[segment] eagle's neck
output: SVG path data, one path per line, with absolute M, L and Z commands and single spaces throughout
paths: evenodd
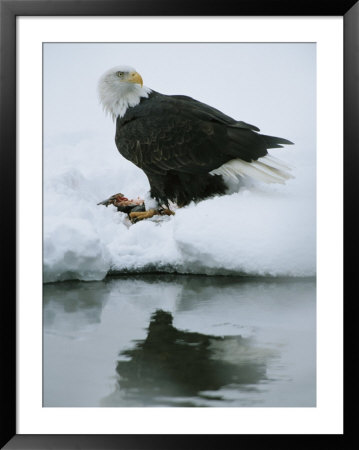
M 101 86 L 99 90 L 100 100 L 106 113 L 110 114 L 115 121 L 117 117 L 123 117 L 129 107 L 133 107 L 139 104 L 142 97 L 147 98 L 152 90 L 144 86 L 142 88 L 139 84 L 127 83 L 126 84 L 117 86 L 105 85 Z

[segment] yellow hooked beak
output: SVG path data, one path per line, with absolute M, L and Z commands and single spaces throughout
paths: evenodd
M 143 82 L 142 78 L 140 74 L 136 72 L 131 72 L 129 75 L 128 80 L 129 82 L 136 83 L 141 85 L 141 87 L 143 86 Z

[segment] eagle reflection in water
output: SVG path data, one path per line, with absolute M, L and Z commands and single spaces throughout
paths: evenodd
M 205 391 L 216 391 L 227 385 L 253 385 L 266 378 L 266 369 L 265 358 L 261 358 L 250 345 L 249 339 L 238 336 L 228 336 L 220 337 L 179 330 L 173 326 L 173 318 L 170 313 L 162 310 L 157 310 L 152 314 L 146 339 L 137 342 L 135 348 L 123 351 L 119 354 L 130 359 L 117 361 L 116 371 L 119 376 L 118 380 L 120 391 L 128 398 L 138 398 L 146 405 L 159 403 L 166 406 L 163 397 L 168 398 L 168 404 L 172 404 L 169 398 L 194 397 L 205 399 L 221 400 L 220 396 L 206 395 Z M 177 402 L 177 406 L 194 406 L 194 403 L 182 404 Z

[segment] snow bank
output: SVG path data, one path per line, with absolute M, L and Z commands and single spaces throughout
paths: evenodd
M 114 207 L 97 206 L 98 202 L 117 192 L 122 192 L 128 197 L 144 196 L 149 188 L 147 179 L 141 171 L 119 155 L 112 140 L 104 141 L 94 135 L 89 139 L 76 138 L 74 143 L 62 144 L 67 139 L 59 138 L 45 146 L 44 173 L 44 282 L 69 279 L 96 280 L 103 279 L 109 271 L 131 272 L 150 271 L 162 271 L 201 274 L 240 274 L 260 276 L 315 276 L 315 198 L 314 169 L 300 164 L 300 149 L 278 150 L 275 156 L 299 162 L 299 166 L 293 172 L 296 177 L 284 186 L 257 184 L 248 185 L 227 196 L 216 197 L 176 211 L 176 215 L 155 221 L 145 221 L 129 226 L 126 215 L 118 212 Z

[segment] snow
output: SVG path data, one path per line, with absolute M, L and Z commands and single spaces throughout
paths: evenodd
M 123 158 L 118 152 L 114 143 L 115 125 L 109 117 L 105 117 L 96 97 L 97 80 L 103 71 L 119 63 L 134 63 L 125 56 L 130 50 L 122 43 L 122 57 L 119 62 L 115 44 L 78 45 L 74 44 L 45 44 L 44 117 L 44 281 L 49 282 L 69 279 L 102 280 L 109 271 L 130 272 L 157 271 L 202 274 L 238 274 L 260 276 L 315 276 L 316 262 L 315 98 L 315 49 L 312 44 L 274 44 L 265 50 L 285 59 L 282 65 L 276 57 L 261 77 L 255 72 L 255 84 L 247 66 L 244 75 L 241 67 L 240 74 L 252 82 L 246 88 L 238 87 L 243 93 L 240 111 L 233 112 L 237 102 L 231 95 L 218 104 L 209 83 L 207 87 L 208 99 L 204 99 L 203 80 L 199 93 L 186 91 L 181 85 L 178 75 L 172 77 L 172 92 L 166 92 L 158 86 L 148 86 L 166 93 L 187 94 L 206 102 L 237 118 L 259 126 L 264 134 L 276 135 L 295 141 L 295 146 L 272 150 L 270 154 L 295 167 L 292 172 L 295 177 L 283 185 L 268 185 L 256 181 L 234 186 L 228 195 L 209 199 L 177 210 L 175 216 L 140 222 L 130 227 L 126 215 L 118 212 L 114 206 L 104 207 L 96 204 L 119 191 L 129 198 L 144 197 L 149 189 L 148 181 L 142 171 Z M 256 65 L 263 54 L 263 46 L 254 44 L 238 50 Z M 137 56 L 136 68 L 146 81 L 140 62 L 144 63 L 144 70 L 150 71 L 144 52 L 139 45 L 131 46 L 131 54 Z M 258 106 L 258 87 L 262 81 L 272 86 L 257 113 L 252 94 L 256 91 L 255 101 Z M 95 68 L 78 64 L 79 55 L 83 55 L 83 62 L 89 59 L 88 46 L 100 58 Z M 170 77 L 174 67 L 159 67 L 155 75 L 159 86 L 167 70 Z M 280 79 L 267 78 L 275 65 L 279 66 Z M 146 54 L 155 55 L 158 50 L 155 43 L 151 54 L 151 47 L 146 45 Z M 213 52 L 223 56 L 223 48 L 214 47 Z M 296 108 L 288 106 L 288 92 Z M 77 72 L 68 71 L 74 60 Z M 279 84 L 284 94 L 278 98 Z M 289 78 L 297 66 L 296 77 Z M 87 81 L 79 83 L 85 73 Z M 200 50 L 194 45 L 192 53 Z M 232 61 L 231 69 L 233 74 L 235 67 Z M 248 104 L 248 115 L 244 112 Z

